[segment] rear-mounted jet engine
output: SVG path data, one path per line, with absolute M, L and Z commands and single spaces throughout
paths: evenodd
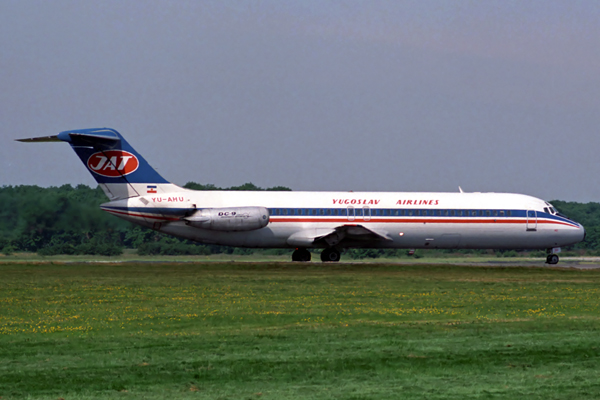
M 248 231 L 260 229 L 266 226 L 269 222 L 269 213 L 267 209 L 263 207 L 238 207 L 236 208 L 216 208 L 200 209 L 193 214 L 182 219 L 188 225 L 204 229 L 219 231 Z

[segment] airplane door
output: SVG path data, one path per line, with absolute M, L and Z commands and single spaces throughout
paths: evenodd
M 368 206 L 364 206 L 363 209 L 363 220 L 366 221 L 370 221 L 371 217 L 370 209 Z
M 526 230 L 529 231 L 536 231 L 537 229 L 537 212 L 534 210 L 528 210 L 526 213 Z
M 348 207 L 347 208 L 347 217 L 348 221 L 354 221 L 355 219 L 355 212 L 354 207 L 350 206 Z

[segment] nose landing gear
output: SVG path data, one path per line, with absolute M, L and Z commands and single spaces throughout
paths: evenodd
M 557 253 L 561 253 L 561 249 L 560 247 L 556 247 L 554 248 L 549 248 L 546 250 L 547 254 L 546 263 L 552 265 L 556 265 L 559 261 L 559 257 Z

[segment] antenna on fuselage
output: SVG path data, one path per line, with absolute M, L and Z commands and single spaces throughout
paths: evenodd
M 458 188 L 460 193 L 464 193 L 461 187 L 459 185 Z

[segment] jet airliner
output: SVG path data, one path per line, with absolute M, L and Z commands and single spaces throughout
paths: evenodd
M 100 205 L 102 210 L 121 218 L 163 233 L 208 244 L 262 248 L 293 248 L 292 261 L 311 261 L 311 253 L 308 249 L 321 248 L 321 261 L 339 262 L 342 250 L 349 248 L 452 249 L 546 249 L 548 264 L 558 264 L 560 247 L 574 244 L 584 240 L 585 231 L 582 225 L 562 215 L 548 202 L 528 195 L 499 193 L 323 192 L 196 191 L 183 188 L 167 181 L 153 169 L 115 129 L 102 128 L 63 131 L 59 135 L 18 140 L 24 142 L 50 142 L 59 141 L 68 142 L 111 201 Z

